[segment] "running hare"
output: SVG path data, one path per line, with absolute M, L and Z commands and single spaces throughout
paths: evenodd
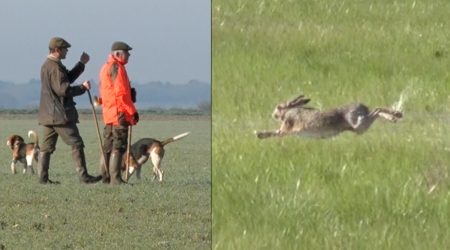
M 281 137 L 287 135 L 295 135 L 308 136 L 316 138 L 328 138 L 339 134 L 345 131 L 351 131 L 360 134 L 364 133 L 372 124 L 377 118 L 381 117 L 391 122 L 395 122 L 403 116 L 402 112 L 385 108 L 376 108 L 372 111 L 364 104 L 358 103 L 340 107 L 326 111 L 322 111 L 309 107 L 303 106 L 311 100 L 301 95 L 296 98 L 285 103 L 278 104 L 272 114 L 273 119 L 281 122 L 281 126 L 279 130 L 273 131 L 255 131 L 258 138 L 262 139 L 270 137 Z

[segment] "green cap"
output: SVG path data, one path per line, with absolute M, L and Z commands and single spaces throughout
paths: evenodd
M 113 51 L 117 50 L 121 50 L 128 51 L 133 49 L 129 46 L 129 45 L 124 42 L 118 41 L 117 41 L 113 43 L 111 49 Z
M 62 38 L 58 37 L 54 37 L 50 40 L 49 44 L 49 48 L 51 49 L 60 48 L 69 48 L 72 46 L 67 41 Z

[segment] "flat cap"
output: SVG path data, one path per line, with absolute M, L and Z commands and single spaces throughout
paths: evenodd
M 128 51 L 133 49 L 129 46 L 129 45 L 124 42 L 118 41 L 117 41 L 112 44 L 111 51 L 120 50 Z
M 69 48 L 72 46 L 67 41 L 62 38 L 58 37 L 54 37 L 50 40 L 49 44 L 49 48 L 51 49 L 60 48 Z

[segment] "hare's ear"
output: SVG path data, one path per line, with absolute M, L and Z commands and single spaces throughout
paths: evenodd
M 296 103 L 299 103 L 297 102 L 304 98 L 304 95 L 301 95 L 291 100 L 286 103 L 287 104 L 285 105 L 290 107 L 295 106 Z
M 310 99 L 308 98 L 303 99 L 299 100 L 300 101 L 296 104 L 299 105 L 304 105 L 310 102 Z
M 289 108 L 290 107 L 294 107 L 303 105 L 307 104 L 310 100 L 309 98 L 305 98 L 304 95 L 301 95 L 299 96 L 288 103 Z

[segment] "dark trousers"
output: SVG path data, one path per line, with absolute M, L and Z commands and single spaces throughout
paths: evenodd
M 109 124 L 105 126 L 103 135 L 104 139 L 103 146 L 105 154 L 110 154 L 113 150 L 118 151 L 121 153 L 125 152 L 127 148 L 128 132 L 128 127 L 126 126 L 115 126 Z
M 122 154 L 126 151 L 127 147 L 128 131 L 128 127 L 122 126 L 115 126 L 107 124 L 104 129 L 104 135 L 103 148 L 105 155 L 105 161 L 101 160 L 100 170 L 102 174 L 102 179 L 104 183 L 110 183 L 114 185 L 124 183 L 121 177 L 122 159 Z
M 40 144 L 40 151 L 43 152 L 53 153 L 55 150 L 57 142 L 59 135 L 65 143 L 73 148 L 77 148 L 79 149 L 84 148 L 84 144 L 80 134 L 78 128 L 75 123 L 69 123 L 62 125 L 56 125 L 48 126 L 50 125 L 43 126 L 43 134 L 42 141 Z
M 62 125 L 43 126 L 43 141 L 40 148 L 38 168 L 39 178 L 39 182 L 44 184 L 49 183 L 57 183 L 50 180 L 48 174 L 50 162 L 50 155 L 54 152 L 59 135 L 66 144 L 72 147 L 72 157 L 74 161 L 76 170 L 82 183 L 94 183 L 100 180 L 101 176 L 94 177 L 88 174 L 84 151 L 84 144 L 77 127 L 75 123 L 70 123 Z

